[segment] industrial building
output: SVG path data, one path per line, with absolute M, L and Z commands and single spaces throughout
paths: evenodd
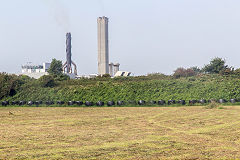
M 19 75 L 26 75 L 32 78 L 33 78 L 37 79 L 41 77 L 41 76 L 48 75 L 48 72 L 47 72 L 51 64 L 52 63 L 43 63 L 43 65 L 32 65 L 30 62 L 29 64 L 23 65 L 22 68 L 22 73 Z
M 119 63 L 113 64 L 115 63 L 110 63 L 109 66 L 109 73 L 111 77 L 114 77 L 116 74 L 120 69 L 120 64 Z

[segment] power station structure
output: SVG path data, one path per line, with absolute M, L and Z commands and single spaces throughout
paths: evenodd
M 71 33 L 67 33 L 66 36 L 66 61 L 63 65 L 63 72 L 67 74 L 72 74 L 77 75 L 77 68 L 76 64 L 72 61 L 72 40 Z M 73 71 L 72 64 L 74 67 L 74 73 Z
M 109 74 L 109 46 L 108 29 L 108 23 L 109 19 L 108 18 L 103 16 L 104 17 L 99 17 L 97 21 L 98 23 L 98 74 L 100 75 Z
M 72 79 L 83 78 L 81 77 L 93 78 L 98 76 L 102 76 L 106 74 L 108 74 L 112 77 L 123 76 L 130 76 L 132 72 L 120 71 L 120 64 L 118 63 L 109 63 L 109 35 L 108 28 L 109 20 L 107 17 L 103 16 L 104 17 L 98 17 L 97 21 L 98 27 L 98 74 L 93 74 L 86 76 L 81 76 L 77 75 L 77 68 L 76 64 L 72 61 L 72 37 L 70 32 L 66 34 L 66 61 L 63 65 L 62 67 L 63 73 L 67 75 Z M 48 75 L 48 70 L 51 64 L 49 63 L 45 63 L 42 65 L 28 65 L 22 66 L 22 72 L 21 74 L 27 75 L 34 78 L 39 78 L 44 75 Z
M 98 27 L 98 75 L 102 76 L 100 75 L 108 74 L 112 77 L 116 76 L 115 75 L 119 70 L 120 64 L 118 63 L 112 64 L 114 63 L 109 63 L 109 33 L 108 28 L 109 20 L 107 17 L 103 16 L 104 17 L 100 17 L 97 19 Z

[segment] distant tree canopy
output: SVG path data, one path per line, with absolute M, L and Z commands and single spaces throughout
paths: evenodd
M 211 74 L 231 75 L 236 75 L 240 76 L 240 69 L 234 70 L 234 68 L 230 67 L 227 64 L 226 66 L 226 61 L 224 59 L 220 58 L 217 57 L 217 58 L 212 59 L 209 64 L 206 65 L 201 69 L 198 67 L 197 66 L 186 69 L 181 67 L 174 71 L 173 77 L 176 78 L 185 77 L 189 77 L 197 75 L 201 73 L 202 74 L 206 73 Z
M 49 70 L 48 68 L 48 73 L 51 75 L 56 75 L 54 76 L 62 75 L 63 74 L 62 65 L 62 61 L 54 59 L 53 59 L 51 63 Z
M 60 81 L 69 80 L 70 78 L 69 76 L 63 73 L 62 65 L 62 61 L 54 59 L 53 59 L 51 63 L 50 68 L 48 70 L 49 75 L 51 75 L 56 81 Z
M 186 68 L 179 67 L 181 68 L 177 68 L 174 72 L 173 76 L 176 78 L 185 77 L 189 77 L 193 76 L 197 74 L 192 68 L 184 69 Z
M 191 69 L 196 73 L 201 73 L 202 71 L 199 67 L 195 66 L 190 68 Z
M 215 58 L 210 61 L 210 64 L 204 66 L 202 70 L 204 71 L 202 72 L 210 73 L 214 73 L 218 74 L 227 69 L 228 69 L 228 67 L 225 63 L 227 62 L 223 59 L 221 58 L 216 57 L 218 58 Z

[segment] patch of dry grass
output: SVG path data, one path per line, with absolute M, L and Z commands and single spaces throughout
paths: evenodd
M 208 110 L 202 107 L 198 107 L 144 108 L 0 108 L 0 159 L 240 159 L 240 107 L 235 106 L 233 107 L 227 107 L 223 110 L 217 109 Z

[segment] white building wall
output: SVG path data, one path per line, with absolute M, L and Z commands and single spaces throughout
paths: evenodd
M 50 67 L 51 63 L 43 63 L 43 71 L 46 72 L 47 72 L 47 71 Z
M 43 63 L 43 65 L 39 67 L 40 66 L 23 66 L 22 69 L 22 74 L 20 75 L 26 75 L 32 78 L 38 79 L 39 78 L 42 76 L 47 75 L 49 75 L 47 71 L 49 68 L 51 64 L 52 63 Z M 35 68 L 33 69 L 26 69 L 28 68 Z M 36 68 L 38 69 L 35 69 Z

